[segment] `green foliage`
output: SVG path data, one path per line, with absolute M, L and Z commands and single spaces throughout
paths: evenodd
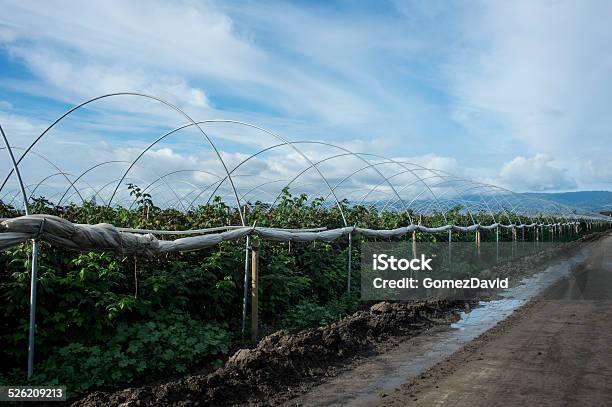
M 288 328 L 297 330 L 306 328 L 312 326 L 322 326 L 332 323 L 353 312 L 358 309 L 359 301 L 355 296 L 349 299 L 345 296 L 339 299 L 334 299 L 324 305 L 320 305 L 308 299 L 302 300 L 295 306 L 289 309 L 286 316 L 283 321 L 283 325 Z
M 149 219 L 149 215 L 151 211 L 159 209 L 154 204 L 151 195 L 143 190 L 135 184 L 128 183 L 127 187 L 130 192 L 130 196 L 134 197 L 135 201 L 138 205 L 138 211 L 141 212 L 144 218 Z
M 227 352 L 229 344 L 229 335 L 226 329 L 218 324 L 204 323 L 193 319 L 183 312 L 173 311 L 165 311 L 148 320 L 144 320 L 132 323 L 123 322 L 118 325 L 111 339 L 107 343 L 92 345 L 74 342 L 60 348 L 38 366 L 32 382 L 37 384 L 58 385 L 66 385 L 73 394 L 81 393 L 93 388 L 106 388 L 129 383 L 140 377 L 161 372 L 168 373 L 185 373 L 190 365 L 206 360 L 215 355 Z
M 35 370 L 38 382 L 67 384 L 72 392 L 124 385 L 163 372 L 182 372 L 227 350 L 231 332 L 239 336 L 244 274 L 244 241 L 228 241 L 206 250 L 163 255 L 150 259 L 121 256 L 111 253 L 79 253 L 41 244 L 39 266 Z M 328 243 L 294 243 L 262 242 L 260 249 L 260 321 L 267 330 L 282 328 L 296 329 L 333 322 L 358 308 L 358 287 L 348 299 L 346 292 L 348 251 L 346 239 Z M 185 212 L 155 207 L 150 195 L 135 185 L 129 185 L 135 208 L 113 208 L 97 205 L 95 200 L 58 207 L 42 197 L 32 200 L 33 212 L 57 215 L 76 223 L 110 223 L 117 226 L 172 230 L 198 229 L 216 226 L 240 224 L 240 213 L 216 196 L 210 203 Z M 3 363 L 0 378 L 14 384 L 23 378 L 27 349 L 31 244 L 24 245 L 0 253 L 0 299 L 3 305 L 0 315 L 0 350 Z M 321 198 L 310 200 L 305 195 L 295 196 L 285 189 L 271 210 L 269 204 L 255 202 L 245 214 L 247 224 L 287 228 L 342 227 L 344 223 L 338 206 L 325 207 Z M 341 202 L 348 223 L 375 229 L 390 229 L 420 221 L 430 226 L 439 226 L 447 222 L 464 225 L 472 223 L 472 219 L 457 207 L 445 214 L 435 213 L 424 219 L 411 212 L 378 211 Z M 353 237 L 353 282 L 359 282 L 360 234 Z M 15 217 L 22 213 L 0 200 L 0 217 Z M 448 237 L 418 233 L 418 241 L 437 241 Z M 453 241 L 474 241 L 473 234 L 453 234 Z M 495 241 L 495 232 L 483 232 L 482 241 Z M 477 213 L 474 220 L 489 223 L 488 215 Z M 510 240 L 510 232 L 502 229 L 500 239 Z M 530 229 L 525 239 L 534 239 Z

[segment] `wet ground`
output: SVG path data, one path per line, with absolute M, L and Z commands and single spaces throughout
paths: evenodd
M 538 276 L 541 284 L 530 282 L 500 301 L 491 303 L 463 317 L 454 330 L 447 330 L 428 338 L 435 343 L 412 342 L 401 346 L 369 366 L 364 365 L 352 376 L 339 377 L 296 401 L 306 405 L 465 406 L 599 406 L 612 405 L 612 236 L 591 244 L 569 263 L 565 262 L 549 268 Z M 524 307 L 476 339 L 465 343 L 470 336 L 488 328 L 520 305 Z M 542 292 L 547 280 L 554 283 L 555 278 L 562 279 Z M 529 296 L 539 293 L 538 297 L 524 305 Z M 447 357 L 454 347 L 458 351 Z M 336 396 L 329 394 L 335 387 Z M 361 385 L 353 386 L 352 380 Z
M 502 294 L 500 299 L 481 303 L 469 312 L 462 312 L 459 320 L 449 327 L 443 326 L 435 328 L 426 335 L 413 338 L 398 345 L 395 349 L 377 356 L 347 372 L 314 389 L 300 398 L 292 400 L 290 404 L 311 405 L 352 405 L 356 406 L 375 405 L 384 397 L 390 394 L 408 379 L 416 377 L 423 372 L 462 348 L 466 344 L 497 324 L 550 286 L 567 277 L 583 263 L 590 249 L 585 248 L 570 259 L 552 265 L 535 275 L 524 279 L 518 286 L 509 289 Z

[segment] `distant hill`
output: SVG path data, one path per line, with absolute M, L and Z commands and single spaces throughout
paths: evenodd
M 611 211 L 612 209 L 612 191 L 577 191 L 575 192 L 549 193 L 526 193 L 525 195 L 533 196 L 561 203 L 569 206 L 594 212 Z
M 579 213 L 590 212 L 607 214 L 612 212 L 612 191 L 577 191 L 575 192 L 543 193 L 518 193 L 519 196 L 538 198 L 566 205 Z M 467 194 L 462 196 L 467 202 L 480 202 L 483 198 L 479 195 L 471 194 Z M 541 206 L 541 202 L 532 199 L 523 201 L 523 207 L 528 207 Z M 430 201 L 428 198 L 414 201 L 414 207 L 426 207 Z M 398 210 L 402 209 L 400 204 L 397 201 L 394 205 L 390 205 L 389 208 L 393 208 Z M 432 204 L 431 208 L 435 208 L 435 204 Z

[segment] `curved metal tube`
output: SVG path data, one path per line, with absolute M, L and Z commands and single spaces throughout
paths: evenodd
M 18 170 L 18 165 L 28 153 L 38 142 L 42 137 L 58 123 L 75 111 L 88 104 L 101 99 L 117 96 L 135 96 L 150 99 L 161 103 L 177 112 L 187 119 L 191 124 L 196 126 L 208 142 L 216 154 L 227 174 L 235 196 L 238 207 L 241 207 L 236 190 L 231 177 L 225 163 L 216 147 L 209 137 L 193 119 L 182 110 L 170 103 L 160 98 L 142 93 L 130 92 L 119 92 L 107 94 L 90 99 L 72 108 L 67 111 L 57 119 L 34 140 L 19 159 L 14 165 L 14 171 Z M 0 187 L 0 192 L 8 180 L 13 171 L 12 169 Z M 109 201 L 110 204 L 121 182 L 120 181 Z M 244 220 L 241 212 L 239 210 L 242 223 L 244 224 Z M 10 149 L 7 141 L 6 146 Z

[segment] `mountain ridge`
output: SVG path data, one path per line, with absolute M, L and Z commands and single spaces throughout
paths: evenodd
M 526 192 L 521 194 L 533 197 L 541 198 L 570 206 L 570 207 L 579 208 L 595 212 L 610 211 L 612 210 L 612 191 L 600 190 L 602 191 L 593 190 L 591 191 L 554 192 Z

